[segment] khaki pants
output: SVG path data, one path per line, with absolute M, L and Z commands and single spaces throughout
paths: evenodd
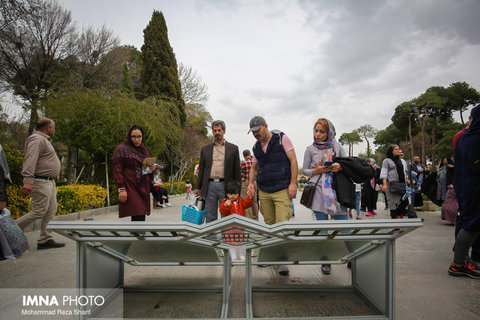
M 38 219 L 42 220 L 40 233 L 40 237 L 37 243 L 44 243 L 49 240 L 53 239 L 51 234 L 47 229 L 47 225 L 53 218 L 57 212 L 56 189 L 55 181 L 39 179 L 35 179 L 33 189 L 31 193 L 32 203 L 33 210 L 25 215 L 16 220 L 17 225 L 23 230 L 29 225 Z
M 258 214 L 257 193 L 257 186 L 256 181 L 254 182 L 255 194 L 254 192 L 252 207 L 250 208 L 246 208 L 245 211 L 246 217 L 253 219 L 258 221 Z M 247 179 L 246 181 L 242 182 L 241 195 L 242 199 L 247 197 L 247 191 L 249 183 Z
M 270 225 L 278 222 L 287 221 L 291 218 L 293 213 L 292 208 L 292 200 L 289 199 L 288 194 L 288 189 L 285 189 L 272 193 L 263 192 L 261 189 L 259 192 L 260 210 L 264 218 L 265 223 Z

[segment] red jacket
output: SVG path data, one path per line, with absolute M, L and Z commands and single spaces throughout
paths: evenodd
M 238 214 L 245 217 L 245 209 L 251 207 L 253 202 L 253 198 L 249 198 L 241 199 L 243 198 L 238 198 L 236 202 L 232 202 L 230 206 L 225 206 L 225 202 L 227 199 L 222 200 L 221 203 L 219 211 L 224 217 L 232 214 Z

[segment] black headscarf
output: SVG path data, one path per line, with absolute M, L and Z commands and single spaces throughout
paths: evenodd
M 391 159 L 395 164 L 397 173 L 399 178 L 399 182 L 405 182 L 405 176 L 404 171 L 403 164 L 400 157 L 398 156 L 394 156 L 393 153 L 394 148 L 398 146 L 396 145 L 391 145 L 388 150 L 386 154 L 387 158 Z

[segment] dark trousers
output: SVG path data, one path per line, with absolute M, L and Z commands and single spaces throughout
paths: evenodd
M 407 214 L 408 198 L 404 200 L 403 200 L 397 208 L 398 209 L 392 210 L 392 209 L 390 210 L 391 214 L 390 214 L 392 219 L 396 219 L 400 217 L 401 216 L 406 216 Z
M 161 204 L 170 202 L 169 201 L 168 196 L 168 192 L 165 188 L 161 187 L 157 189 L 157 188 L 152 184 L 150 188 L 150 192 L 151 192 L 155 200 Z

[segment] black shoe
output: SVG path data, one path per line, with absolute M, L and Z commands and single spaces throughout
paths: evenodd
M 65 245 L 65 243 L 60 243 L 56 242 L 52 239 L 51 239 L 44 243 L 37 243 L 37 250 L 48 249 L 53 248 L 57 248 L 64 247 Z
M 326 275 L 329 275 L 331 272 L 331 265 L 329 264 L 322 264 L 321 269 L 322 273 Z
M 452 263 L 448 271 L 449 275 L 456 276 L 465 276 L 477 279 L 480 279 L 480 273 L 474 266 L 467 262 L 465 262 L 464 265 L 460 266 L 456 266 L 456 265 Z

